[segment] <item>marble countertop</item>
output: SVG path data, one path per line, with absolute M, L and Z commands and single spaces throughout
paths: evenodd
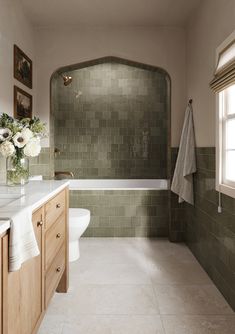
M 11 218 L 15 216 L 18 212 L 27 207 L 31 207 L 32 211 L 38 208 L 63 189 L 69 185 L 69 181 L 63 180 L 45 180 L 41 181 L 30 181 L 27 185 L 20 187 L 9 187 L 5 185 L 0 185 L 0 234 L 4 233 L 10 226 L 10 222 Z

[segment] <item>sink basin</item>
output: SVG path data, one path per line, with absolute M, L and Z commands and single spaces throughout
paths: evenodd
M 4 206 L 8 205 L 13 202 L 21 198 L 22 196 L 23 195 L 15 194 L 1 194 L 0 192 L 0 208 L 4 207 Z

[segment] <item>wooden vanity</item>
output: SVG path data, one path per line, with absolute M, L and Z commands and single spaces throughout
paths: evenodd
M 68 191 L 68 186 L 33 211 L 33 226 L 40 251 L 40 255 L 29 260 L 24 263 L 19 271 L 13 272 L 8 272 L 8 248 L 9 230 L 4 233 L 0 239 L 1 246 L 0 265 L 0 276 L 1 280 L 0 297 L 1 304 L 0 313 L 0 334 L 36 334 L 43 318 L 49 303 L 55 291 L 60 292 L 67 292 L 68 288 Z

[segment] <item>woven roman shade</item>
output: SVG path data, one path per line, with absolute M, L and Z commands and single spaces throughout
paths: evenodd
M 224 89 L 235 82 L 235 40 L 233 40 L 233 42 L 228 45 L 219 55 L 218 63 L 217 66 L 214 77 L 210 84 L 211 88 L 216 92 L 218 92 Z

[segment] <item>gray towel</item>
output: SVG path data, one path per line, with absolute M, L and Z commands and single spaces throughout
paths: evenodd
M 195 139 L 193 119 L 193 113 L 192 106 L 193 105 L 189 104 L 186 110 L 183 128 L 182 132 L 177 160 L 171 187 L 171 190 L 179 196 L 179 203 L 185 201 L 193 205 L 194 204 L 193 183 L 193 175 L 196 171 L 195 143 Z

